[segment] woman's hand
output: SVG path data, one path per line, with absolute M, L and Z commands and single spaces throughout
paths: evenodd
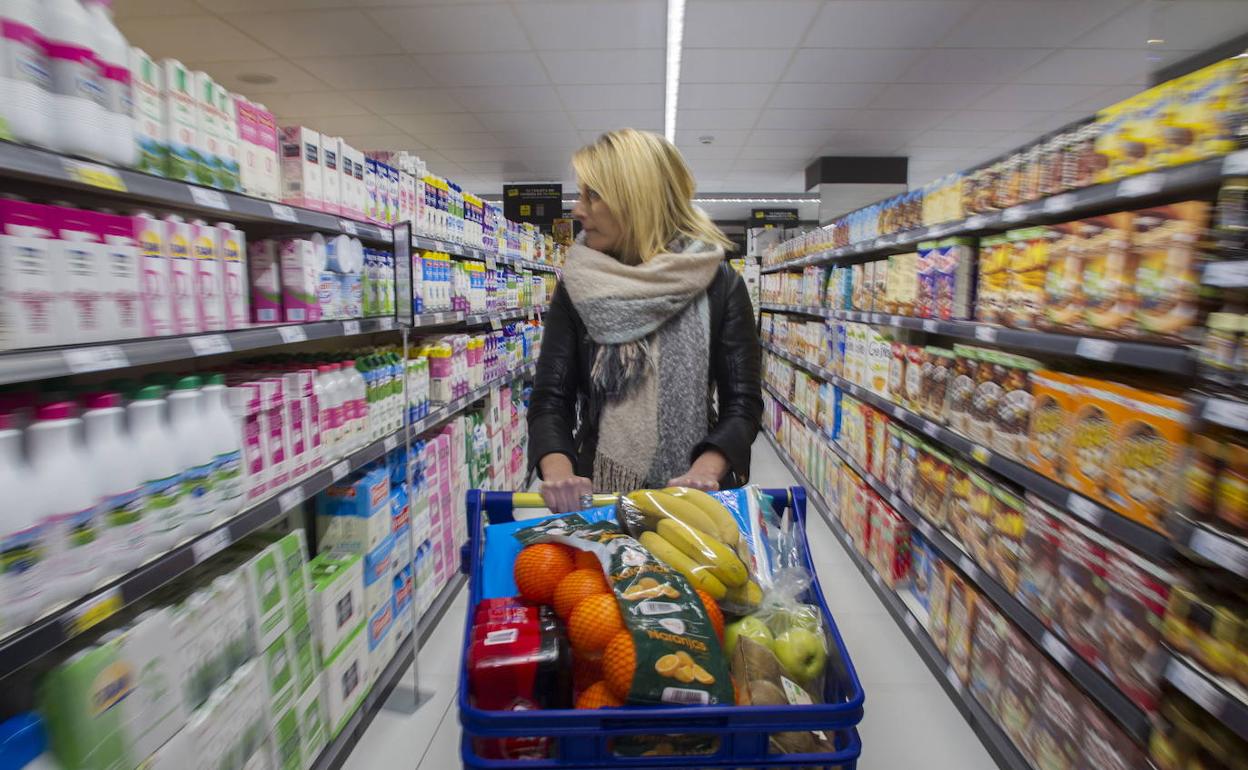
M 715 491 L 719 489 L 719 482 L 726 474 L 729 469 L 729 465 L 725 456 L 717 450 L 709 449 L 697 458 L 686 473 L 669 481 L 669 486 L 682 486 L 705 491 Z
M 552 513 L 565 513 L 583 510 L 582 496 L 593 492 L 593 485 L 590 479 L 576 475 L 570 459 L 564 454 L 550 454 L 543 457 L 539 462 L 543 480 L 540 491 L 544 501 Z

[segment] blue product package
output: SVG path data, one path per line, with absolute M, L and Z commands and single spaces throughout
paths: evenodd
M 518 531 L 567 514 L 562 514 L 489 525 L 485 530 L 485 546 L 483 562 L 482 595 L 483 599 L 513 597 L 518 593 L 513 574 L 513 564 L 522 547 L 520 543 L 513 535 Z M 616 521 L 614 505 L 577 511 L 577 515 L 592 523 L 603 521 Z
M 410 515 L 409 496 L 401 486 L 392 486 L 390 494 L 391 528 L 396 534 L 410 525 Z
M 395 607 L 392 595 L 377 609 L 369 619 L 367 631 L 368 639 L 368 646 L 370 653 L 374 650 L 384 641 L 392 626 L 395 618 Z
M 390 566 L 395 547 L 395 539 L 393 534 L 386 537 L 377 547 L 364 556 L 363 564 L 364 572 L 364 584 L 366 589 L 378 581 L 389 577 L 391 573 Z
M 911 541 L 912 563 L 911 570 L 911 586 L 913 595 L 925 609 L 930 609 L 929 594 L 931 583 L 935 575 L 936 561 L 939 557 L 935 554 L 931 545 L 921 533 L 916 530 L 911 531 Z
M 381 468 L 372 468 L 353 481 L 341 482 L 333 485 L 317 496 L 317 516 L 355 516 L 367 518 L 372 515 L 384 504 L 389 504 L 389 478 Z

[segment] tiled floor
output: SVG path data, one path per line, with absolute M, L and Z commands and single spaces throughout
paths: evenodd
M 996 766 L 968 725 L 963 720 L 820 517 L 811 516 L 808 535 L 825 597 L 842 633 L 867 694 L 866 714 L 859 729 L 864 746 L 859 770 L 905 770 L 922 767 L 928 770 L 988 770 Z M 462 592 L 420 654 L 422 689 L 430 698 L 414 716 L 381 711 L 347 763 L 344 770 L 369 770 L 380 767 L 427 770 L 445 770 L 458 767 L 460 730 L 455 705 L 458 663 L 467 593 Z M 782 487 L 795 482 L 766 440 L 760 437 L 754 448 L 752 479 L 763 486 Z

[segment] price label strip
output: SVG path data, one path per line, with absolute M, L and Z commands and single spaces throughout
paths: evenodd
M 1226 697 L 1215 685 L 1177 658 L 1172 658 L 1167 665 L 1165 678 L 1192 700 L 1215 716 L 1221 716 L 1226 703 Z
M 1248 576 L 1248 548 L 1234 541 L 1202 528 L 1197 528 L 1193 533 L 1188 544 L 1191 550 L 1215 564 L 1228 568 L 1242 576 Z
M 1205 404 L 1202 415 L 1205 420 L 1239 430 L 1248 430 L 1248 404 L 1224 399 L 1209 399 Z
M 127 188 L 119 173 L 115 170 L 102 165 L 66 159 L 63 163 L 64 170 L 69 178 L 75 182 L 103 189 L 119 192 L 127 192 Z
M 351 464 L 349 460 L 345 460 L 338 463 L 331 468 L 331 475 L 334 481 L 338 481 L 350 473 L 351 468 Z
M 232 540 L 228 527 L 222 527 L 197 540 L 192 545 L 192 552 L 195 564 L 200 564 L 219 553 L 231 544 Z
M 298 485 L 281 494 L 278 499 L 278 504 L 280 509 L 284 513 L 293 509 L 300 505 L 303 501 L 305 497 L 301 485 Z
M 194 185 L 187 185 L 192 199 L 196 205 L 217 210 L 230 211 L 230 206 L 224 194 L 219 191 L 205 188 Z
M 294 209 L 289 206 L 274 203 L 270 203 L 270 209 L 274 218 L 283 221 L 291 223 L 297 223 L 298 219 Z
M 67 637 L 75 637 L 82 634 L 110 618 L 123 608 L 123 598 L 119 587 L 114 587 L 94 596 L 66 613 L 62 619 L 62 627 Z
M 1065 670 L 1070 671 L 1075 659 L 1073 651 L 1065 644 L 1050 632 L 1045 630 L 1041 643 L 1042 648 Z
M 220 334 L 211 334 L 188 337 L 189 343 L 195 355 L 200 356 L 217 355 L 232 352 L 232 347 L 227 337 Z
M 995 343 L 997 339 L 997 329 L 993 327 L 981 325 L 975 328 L 975 339 L 989 343 Z
M 340 219 L 339 221 L 341 232 L 354 236 L 358 236 L 358 229 L 354 221 L 346 219 Z
M 1126 179 L 1119 183 L 1117 190 L 1117 195 L 1124 198 L 1139 197 L 1156 194 L 1161 191 L 1164 184 L 1164 177 L 1156 173 L 1146 173 Z
M 1072 513 L 1096 527 L 1100 527 L 1103 516 L 1103 509 L 1098 505 L 1080 495 L 1071 492 L 1067 500 L 1067 507 Z
M 304 329 L 300 326 L 282 326 L 277 329 L 284 342 L 288 344 L 306 341 L 307 335 Z
M 344 336 L 353 336 L 361 333 L 361 328 L 359 320 L 349 320 L 343 322 L 343 332 Z
M 1117 350 L 1117 345 L 1110 341 L 1091 338 L 1081 338 L 1076 345 L 1076 355 L 1093 360 L 1105 362 L 1110 362 L 1114 360 Z
M 129 366 L 129 361 L 123 350 L 117 346 L 106 345 L 92 347 L 69 349 L 63 351 L 63 357 L 67 367 L 72 373 L 79 374 L 122 368 Z

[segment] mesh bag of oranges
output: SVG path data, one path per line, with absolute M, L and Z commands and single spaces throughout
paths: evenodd
M 566 625 L 574 659 L 593 676 L 600 672 L 603 686 L 594 681 L 582 689 L 579 700 L 594 707 L 617 703 L 638 704 L 706 705 L 735 703 L 727 658 L 722 649 L 723 617 L 711 596 L 700 592 L 678 571 L 656 558 L 647 548 L 610 522 L 590 523 L 574 513 L 516 531 L 515 536 L 526 546 L 515 561 L 515 579 L 522 598 L 532 602 L 552 605 Z M 563 559 L 535 549 L 570 546 Z M 584 554 L 595 556 L 599 566 L 596 577 Z

